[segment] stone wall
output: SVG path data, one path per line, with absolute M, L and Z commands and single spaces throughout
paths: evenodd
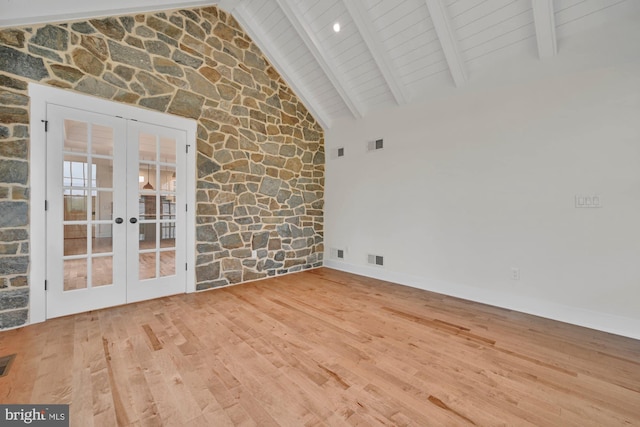
M 197 120 L 197 256 L 196 277 L 198 290 L 288 273 L 322 265 L 323 251 L 324 145 L 322 129 L 231 16 L 215 7 L 6 29 L 0 30 L 0 328 L 19 326 L 27 321 L 29 268 L 45 267 L 29 265 L 29 184 L 28 180 L 29 120 L 28 82 L 33 81 Z

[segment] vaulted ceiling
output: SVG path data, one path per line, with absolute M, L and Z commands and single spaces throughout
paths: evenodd
M 313 0 L 245 0 L 220 4 L 231 8 L 234 15 L 256 41 L 325 127 L 344 117 L 360 118 L 374 110 L 416 102 L 443 88 L 454 90 L 468 84 L 479 67 L 499 67 L 498 62 L 510 57 L 531 57 L 548 58 L 561 53 L 562 40 L 609 20 L 620 19 L 631 9 L 639 10 L 640 0 Z M 341 32 L 335 33 L 332 26 L 340 22 Z
M 13 3 L 9 0 L 0 0 L 1 25 L 30 23 L 65 16 L 82 17 L 148 10 L 216 4 L 234 15 L 326 130 L 343 118 L 360 118 L 375 110 L 414 103 L 444 91 L 454 91 L 472 83 L 476 75 L 502 71 L 500 63 L 535 58 L 548 61 L 561 54 L 563 41 L 597 27 L 640 14 L 640 1 L 636 0 L 222 0 L 217 2 L 178 0 L 111 0 L 108 6 L 77 0 L 55 2 L 35 0 Z M 335 23 L 341 24 L 339 33 L 332 30 Z

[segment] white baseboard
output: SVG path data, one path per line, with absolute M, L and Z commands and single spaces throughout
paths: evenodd
M 527 297 L 499 292 L 448 282 L 433 280 L 372 267 L 354 265 L 334 260 L 324 260 L 324 266 L 329 268 L 425 290 L 463 299 L 525 313 L 627 337 L 640 340 L 640 319 L 628 318 L 614 315 Z

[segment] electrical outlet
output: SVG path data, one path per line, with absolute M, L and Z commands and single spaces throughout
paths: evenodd
M 512 267 L 514 268 L 511 268 L 511 279 L 514 280 L 520 280 L 520 269 L 516 267 Z
M 252 250 L 252 258 L 256 258 L 258 257 L 257 252 L 257 250 Z

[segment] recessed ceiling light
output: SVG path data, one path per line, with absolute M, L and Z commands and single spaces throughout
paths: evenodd
M 335 24 L 334 22 L 333 28 L 334 32 L 338 33 L 338 31 L 339 33 L 341 28 L 339 23 L 337 21 Z

